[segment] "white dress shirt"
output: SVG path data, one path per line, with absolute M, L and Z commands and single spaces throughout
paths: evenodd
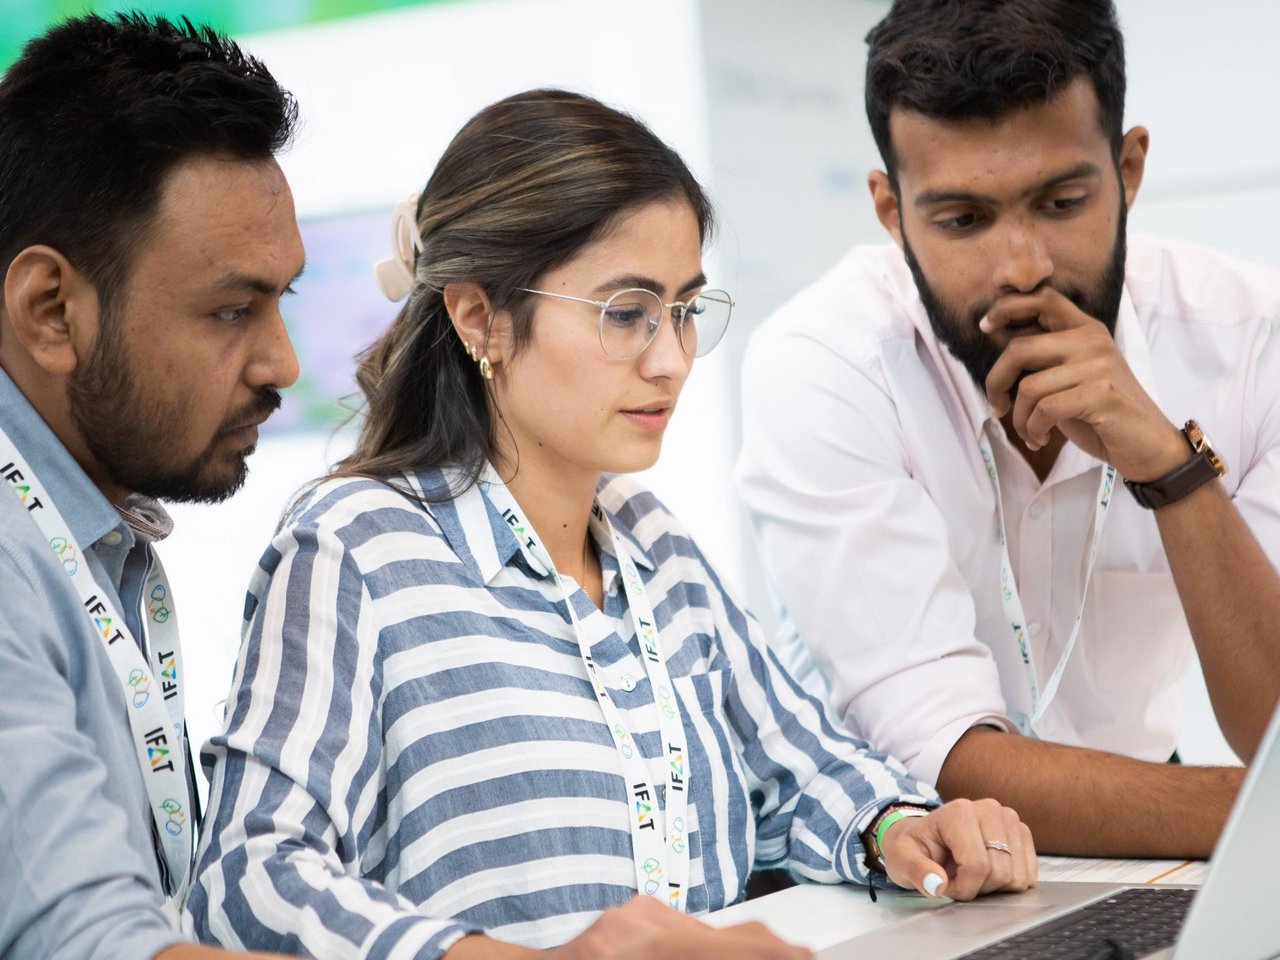
M 744 444 L 736 475 L 783 612 L 779 651 L 797 667 L 809 659 L 794 639 L 805 641 L 818 667 L 806 679 L 830 684 L 830 697 L 853 731 L 906 762 L 915 777 L 934 782 L 951 747 L 968 728 L 983 723 L 1013 730 L 1012 716 L 1029 708 L 1029 682 L 1000 597 L 1001 555 L 995 491 L 978 449 L 984 431 L 994 451 L 1014 576 L 1022 599 L 1034 670 L 1043 691 L 1084 605 L 1079 638 L 1055 696 L 1035 729 L 1044 738 L 1158 761 L 1170 757 L 1180 738 L 1179 684 L 1195 652 L 1153 517 L 1117 484 L 1086 598 L 1084 575 L 1102 466 L 1069 443 L 1042 484 L 1007 439 L 980 389 L 933 334 L 910 274 L 896 246 L 856 247 L 824 277 L 780 308 L 753 337 L 744 368 Z M 1228 465 L 1226 489 L 1274 563 L 1280 550 L 1280 273 L 1187 245 L 1131 236 L 1116 342 L 1139 381 L 1175 425 L 1196 418 Z

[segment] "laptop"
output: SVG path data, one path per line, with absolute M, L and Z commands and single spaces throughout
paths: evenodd
M 912 900 L 901 902 L 902 919 L 878 930 L 848 939 L 817 953 L 818 960 L 864 960 L 879 956 L 900 960 L 947 960 L 1001 958 L 1078 957 L 1082 960 L 1143 960 L 1271 960 L 1280 956 L 1280 909 L 1277 905 L 1275 876 L 1280 875 L 1280 710 L 1278 706 L 1233 807 L 1200 888 L 1064 882 L 1044 883 L 1022 894 L 988 896 L 969 903 L 948 903 L 940 906 Z M 1162 918 L 1135 921 L 1130 917 L 1153 901 L 1161 901 L 1156 910 L 1170 911 Z

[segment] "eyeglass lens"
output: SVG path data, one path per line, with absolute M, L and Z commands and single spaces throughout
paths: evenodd
M 630 359 L 640 354 L 655 338 L 663 321 L 665 309 L 662 300 L 653 292 L 641 289 L 620 291 L 607 301 L 600 314 L 600 340 L 605 352 L 616 359 Z M 680 346 L 689 357 L 702 357 L 716 346 L 724 334 L 730 316 L 732 304 L 728 294 L 718 290 L 707 290 L 681 307 L 675 307 Z

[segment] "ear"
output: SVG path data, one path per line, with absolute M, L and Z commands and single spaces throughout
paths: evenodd
M 456 332 L 465 349 L 474 346 L 478 356 L 488 356 L 495 365 L 503 360 L 506 352 L 506 340 L 494 322 L 492 304 L 486 292 L 479 284 L 472 282 L 446 283 L 443 292 L 444 305 Z
M 898 196 L 887 173 L 879 170 L 874 170 L 868 176 L 868 184 L 877 218 L 899 248 L 903 247 Z
M 1135 126 L 1126 133 L 1123 139 L 1119 159 L 1119 171 L 1124 191 L 1126 208 L 1131 208 L 1135 200 L 1144 175 L 1146 157 L 1149 149 L 1150 135 L 1145 127 Z
M 97 290 L 55 249 L 44 244 L 24 248 L 9 265 L 4 278 L 4 308 L 10 332 L 36 365 L 52 376 L 66 377 L 78 367 L 80 349 L 87 350 L 97 335 L 99 316 Z

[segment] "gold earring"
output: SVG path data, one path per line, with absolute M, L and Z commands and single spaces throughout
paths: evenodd
M 477 361 L 478 357 L 477 354 L 477 350 L 474 344 L 467 342 L 465 345 L 467 351 L 470 357 L 473 361 Z
M 486 354 L 479 360 L 479 371 L 483 379 L 491 382 L 494 378 L 494 368 Z

